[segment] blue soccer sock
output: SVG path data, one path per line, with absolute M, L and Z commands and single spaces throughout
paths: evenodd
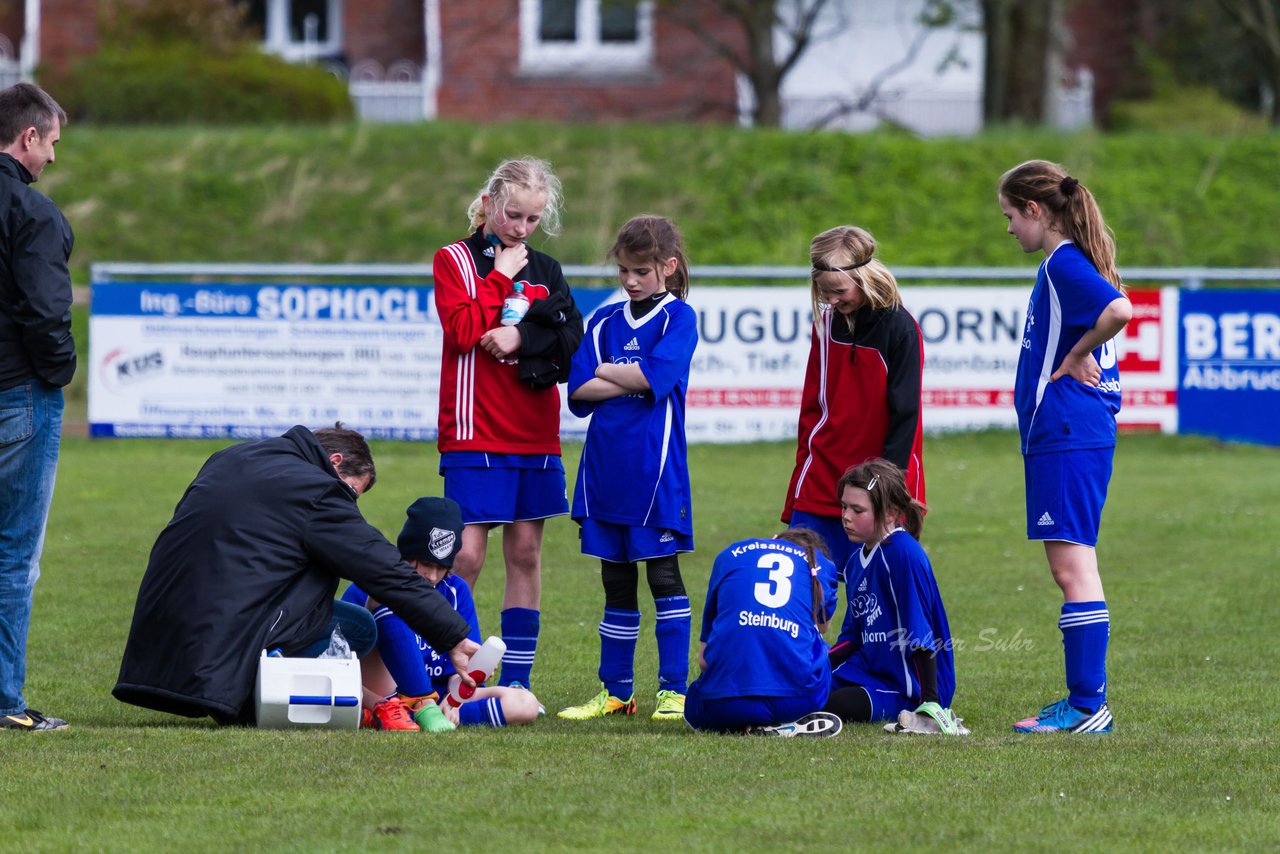
M 659 669 L 659 689 L 672 690 L 682 695 L 686 693 L 689 668 L 689 653 L 691 634 L 691 611 L 688 597 L 684 594 L 654 599 L 657 610 L 655 632 L 658 647 Z
M 399 693 L 415 697 L 432 693 L 432 683 L 427 674 L 417 634 L 387 607 L 382 605 L 374 614 L 378 632 L 377 648 L 389 674 L 395 682 Z
M 459 709 L 459 715 L 460 723 L 465 726 L 478 726 L 501 727 L 506 726 L 506 720 L 499 697 L 489 697 L 463 704 Z
M 641 616 L 639 611 L 615 609 L 606 607 L 599 628 L 601 651 L 598 675 L 611 695 L 623 700 L 631 699 L 634 691 L 634 660 Z
M 1106 700 L 1106 654 L 1109 636 L 1109 614 L 1105 601 L 1064 602 L 1059 625 L 1063 638 L 1066 678 L 1070 705 L 1091 712 L 1096 711 Z
M 501 636 L 507 647 L 502 659 L 501 681 L 505 686 L 516 682 L 527 688 L 531 687 L 530 681 L 540 629 L 540 610 L 513 607 L 505 609 L 501 612 Z

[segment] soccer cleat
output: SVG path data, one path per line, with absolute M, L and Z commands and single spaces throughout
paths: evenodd
M 394 696 L 374 706 L 372 713 L 372 721 L 374 729 L 406 731 L 419 731 L 420 727 L 414 720 L 412 715 L 399 696 Z
M 34 732 L 56 731 L 67 729 L 69 725 L 66 720 L 46 716 L 35 710 L 29 708 L 20 714 L 4 715 L 0 716 L 0 729 L 10 729 L 19 731 Z
M 672 690 L 660 690 L 657 694 L 657 705 L 651 720 L 684 720 L 685 695 Z
M 830 712 L 818 711 L 804 716 L 795 721 L 771 726 L 750 727 L 745 734 L 778 737 L 834 737 L 842 731 L 843 721 L 839 716 Z
M 583 720 L 617 714 L 628 716 L 634 715 L 637 707 L 634 695 L 625 701 L 610 695 L 606 687 L 598 695 L 582 705 L 569 707 L 558 712 L 558 717 L 573 720 Z
M 967 735 L 971 732 L 963 726 L 963 719 L 956 716 L 952 710 L 943 708 L 938 703 L 930 702 L 922 704 L 914 711 L 904 710 L 899 713 L 897 720 L 884 726 L 886 732 L 897 734 L 927 734 Z
M 422 731 L 434 733 L 453 732 L 458 726 L 448 719 L 438 704 L 428 700 L 413 715 L 413 719 Z
M 1067 698 L 1044 706 L 1037 715 L 1014 723 L 1014 731 L 1025 733 L 1069 732 L 1074 733 L 1095 733 L 1099 734 L 1111 732 L 1113 728 L 1113 717 L 1108 705 L 1104 702 L 1095 712 L 1087 712 L 1071 706 Z

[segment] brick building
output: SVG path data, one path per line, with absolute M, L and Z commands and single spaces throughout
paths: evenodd
M 482 121 L 537 117 L 563 120 L 734 121 L 738 114 L 734 69 L 686 25 L 676 24 L 668 10 L 652 2 L 614 4 L 597 0 L 492 0 L 480 4 L 458 0 L 247 0 L 249 22 L 262 36 L 264 49 L 294 61 L 319 60 L 350 78 L 360 113 L 379 117 L 378 98 L 399 98 L 400 118 L 440 117 Z M 0 34 L 12 41 L 21 73 L 30 78 L 40 66 L 61 69 L 98 49 L 101 0 L 0 0 Z M 731 24 L 710 12 L 696 13 L 697 2 L 684 4 L 683 14 L 694 8 L 699 28 L 731 43 L 737 35 Z

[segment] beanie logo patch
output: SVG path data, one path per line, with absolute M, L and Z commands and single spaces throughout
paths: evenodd
M 450 557 L 453 552 L 457 536 L 454 531 L 432 527 L 429 538 L 429 549 L 431 553 L 438 561 L 442 561 Z

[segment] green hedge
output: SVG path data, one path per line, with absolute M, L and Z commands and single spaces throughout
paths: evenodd
M 1280 158 L 1280 135 L 1268 132 L 1218 136 L 1196 133 L 1101 135 L 999 130 L 973 138 L 922 140 L 894 135 L 784 132 L 711 127 L 521 123 L 490 125 L 429 122 L 394 126 L 355 124 L 237 128 L 103 128 L 71 124 L 39 185 L 63 207 L 78 235 L 73 261 L 80 282 L 92 261 L 429 262 L 435 250 L 466 232 L 465 207 L 500 158 L 530 153 L 552 160 L 565 185 L 564 230 L 558 239 L 533 241 L 566 263 L 600 263 L 618 225 L 639 211 L 670 215 L 682 225 L 694 264 L 804 264 L 811 235 L 840 222 L 859 223 L 874 232 L 888 265 L 1032 265 L 1008 235 L 994 196 L 998 175 L 1021 160 L 1038 156 L 1062 162 L 1094 191 L 1118 240 L 1120 266 L 1188 265 L 1280 266 L 1280 196 L 1271 177 Z
M 179 41 L 170 45 L 104 50 L 85 60 L 55 82 L 57 97 L 73 120 L 104 124 L 236 124 L 286 122 L 324 122 L 351 119 L 352 107 L 344 82 L 319 67 L 291 64 L 248 45 L 225 53 L 211 52 L 196 44 Z

